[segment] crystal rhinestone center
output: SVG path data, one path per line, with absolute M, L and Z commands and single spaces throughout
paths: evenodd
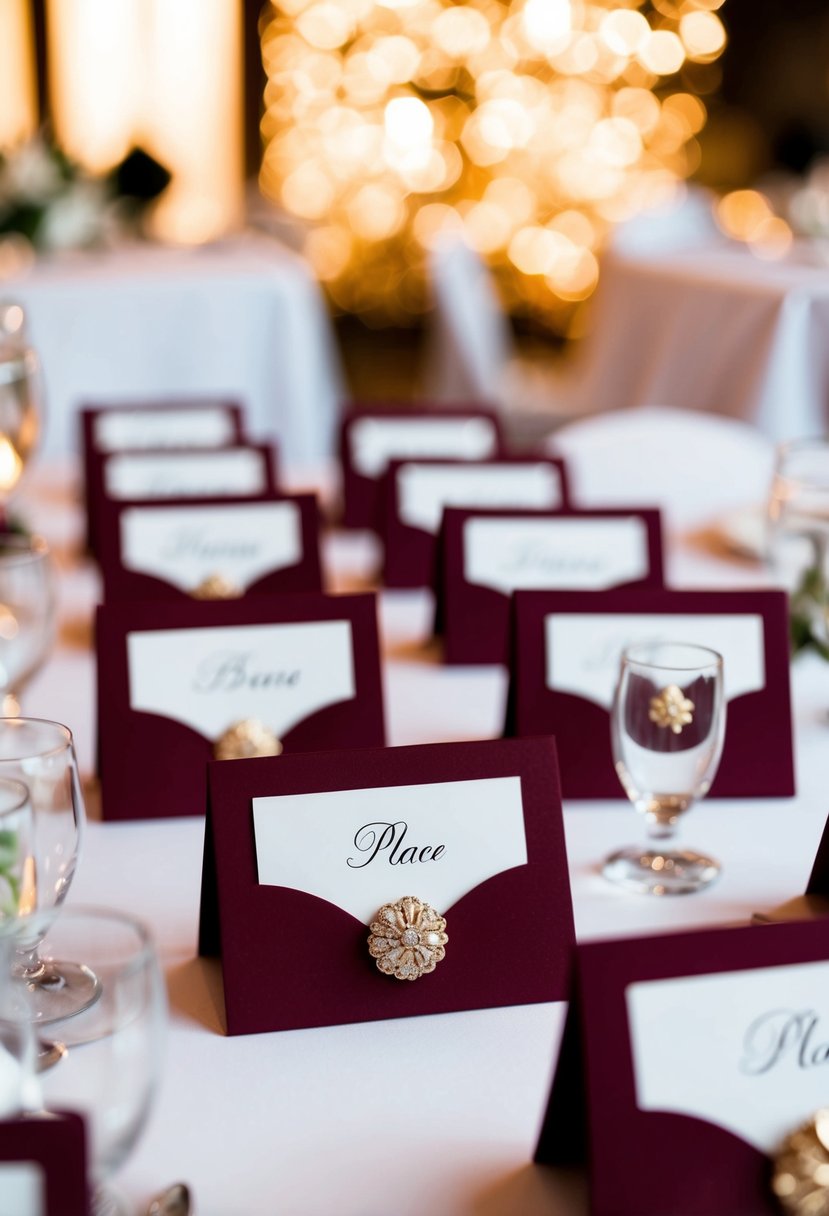
M 401 940 L 404 945 L 409 946 L 414 946 L 419 944 L 420 936 L 416 930 L 409 928 L 404 931 L 401 935 Z

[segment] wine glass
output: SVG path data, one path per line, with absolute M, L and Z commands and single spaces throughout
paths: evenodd
M 825 647 L 829 647 L 829 439 L 810 439 L 790 442 L 778 447 L 777 465 L 768 507 L 768 559 L 776 578 L 789 593 L 790 614 L 793 643 L 797 649 L 812 638 Z
M 9 301 L 0 301 L 0 508 L 5 508 L 16 487 L 39 438 L 41 422 L 42 398 L 40 375 L 37 357 L 26 341 L 24 310 L 20 304 Z
M 684 849 L 666 849 L 657 842 L 674 838 L 680 816 L 708 792 L 717 770 L 723 746 L 726 713 L 721 655 L 701 645 L 656 640 L 631 646 L 623 652 L 611 719 L 613 761 L 623 788 L 638 812 L 644 816 L 652 845 L 627 847 L 612 854 L 603 865 L 604 877 L 630 890 L 657 895 L 693 893 L 705 887 L 717 878 L 721 865 L 711 857 Z
M 0 689 L 3 716 L 14 716 L 20 713 L 19 695 L 24 686 L 43 663 L 54 641 L 56 622 L 56 579 L 48 546 L 42 538 L 3 533 L 0 537 Z
M 17 962 L 12 974 L 31 989 L 29 1006 L 33 1020 L 43 1025 L 77 1012 L 97 1000 L 100 988 L 93 971 L 83 963 L 46 961 L 39 954 L 39 942 L 57 916 L 73 878 L 85 823 L 85 810 L 71 732 L 63 725 L 45 720 L 21 718 L 0 718 L 0 777 L 7 785 L 19 783 L 27 790 L 30 826 L 24 829 L 23 806 L 19 809 L 17 851 L 9 860 L 8 871 L 14 881 L 7 883 L 10 914 L 4 918 L 17 941 Z
M 39 1076 L 43 1111 L 74 1110 L 85 1116 L 90 1142 L 90 1171 L 94 1190 L 93 1216 L 115 1216 L 125 1210 L 106 1185 L 133 1148 L 147 1120 L 160 1077 L 166 1013 L 165 985 L 156 952 L 145 925 L 131 917 L 111 910 L 68 907 L 49 932 L 41 947 L 43 958 L 84 955 L 93 966 L 101 986 L 100 1000 L 83 1011 L 52 1024 L 50 1030 L 64 1047 L 63 1057 Z

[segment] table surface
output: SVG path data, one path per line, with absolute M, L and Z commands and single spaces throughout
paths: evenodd
M 192 1184 L 201 1216 L 482 1216 L 581 1216 L 587 1209 L 585 1179 L 529 1164 L 557 1052 L 564 1007 L 548 1004 L 234 1038 L 224 1037 L 219 964 L 195 958 L 203 836 L 203 821 L 193 819 L 122 824 L 90 823 L 70 901 L 108 905 L 141 916 L 154 931 L 167 976 L 171 1015 L 162 1087 L 144 1135 L 117 1182 L 136 1211 L 143 1212 L 150 1194 L 178 1178 Z M 580 940 L 740 922 L 803 891 L 829 806 L 825 775 L 829 726 L 829 666 L 806 656 L 793 665 L 798 792 L 796 799 L 708 801 L 694 809 L 682 834 L 723 861 L 721 881 L 702 895 L 659 900 L 624 893 L 603 882 L 596 865 L 612 848 L 638 839 L 642 828 L 625 801 L 565 805 L 565 824 L 577 933 Z M 500 667 L 446 669 L 428 639 L 431 603 L 427 592 L 384 593 L 379 601 L 388 732 L 391 745 L 494 736 L 500 731 L 507 675 Z M 91 607 L 98 594 L 98 573 L 76 554 L 82 521 L 71 498 L 74 471 L 42 465 L 25 488 L 19 512 L 49 537 L 63 568 L 61 642 L 55 654 L 24 695 L 25 712 L 60 719 L 74 728 L 82 769 L 90 772 L 94 747 L 93 660 L 90 649 Z M 709 554 L 695 535 L 671 537 L 667 578 L 676 586 L 757 585 L 765 581 L 761 567 Z M 322 542 L 331 590 L 367 586 L 378 554 L 371 537 L 330 532 Z

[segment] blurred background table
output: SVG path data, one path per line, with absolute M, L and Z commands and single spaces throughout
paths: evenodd
M 32 344 L 37 349 L 45 375 L 48 419 L 44 453 L 58 456 L 78 448 L 76 413 L 79 405 L 193 396 L 237 399 L 245 405 L 251 431 L 256 437 L 277 438 L 285 461 L 308 463 L 332 455 L 339 404 L 345 394 L 338 354 L 322 292 L 302 258 L 266 236 L 245 236 L 191 249 L 135 244 L 120 250 L 77 253 L 38 259 L 27 274 L 2 283 L 2 296 L 25 305 Z
M 607 410 L 644 405 L 666 405 L 714 412 L 750 421 L 775 441 L 824 433 L 829 415 L 829 273 L 805 247 L 779 261 L 763 261 L 742 247 L 720 243 L 708 247 L 608 254 L 603 261 L 600 285 L 591 305 L 590 333 L 579 356 L 578 374 L 567 399 L 577 411 Z
M 586 1210 L 584 1179 L 529 1165 L 558 1046 L 564 1007 L 548 1004 L 226 1039 L 218 965 L 195 959 L 204 823 L 194 819 L 121 824 L 92 823 L 70 901 L 101 903 L 140 915 L 153 928 L 167 976 L 172 1014 L 163 1085 L 145 1133 L 120 1175 L 120 1185 L 137 1209 L 162 1185 L 182 1177 L 194 1187 L 200 1216 L 392 1216 L 583 1216 Z M 793 667 L 798 797 L 779 800 L 707 800 L 690 814 L 682 836 L 723 860 L 723 877 L 709 890 L 694 897 L 654 900 L 625 893 L 602 880 L 597 864 L 611 849 L 642 837 L 643 828 L 625 800 L 564 806 L 577 935 L 583 939 L 740 922 L 803 891 L 828 810 L 825 762 L 829 724 L 829 664 L 804 656 Z M 709 541 L 722 512 L 733 506 L 733 491 L 692 460 L 687 482 L 652 475 L 658 445 L 697 455 L 717 447 L 743 470 L 739 491 L 761 503 L 767 488 L 769 444 L 732 420 L 636 411 L 593 420 L 561 431 L 579 493 L 595 500 L 600 482 L 614 502 L 670 498 L 667 576 L 675 586 L 753 586 L 767 581 L 760 562 L 732 557 Z M 389 741 L 394 745 L 494 736 L 501 730 L 507 675 L 501 667 L 443 668 L 430 641 L 431 596 L 424 592 L 381 592 L 379 603 Z M 45 463 L 35 470 L 19 507 L 51 539 L 64 566 L 61 646 L 27 692 L 25 711 L 63 719 L 74 727 L 83 771 L 91 772 L 94 750 L 93 659 L 90 650 L 89 614 L 100 589 L 95 569 L 76 555 L 82 520 L 72 499 L 77 471 Z M 379 553 L 372 537 L 328 532 L 323 547 L 330 589 L 366 587 Z

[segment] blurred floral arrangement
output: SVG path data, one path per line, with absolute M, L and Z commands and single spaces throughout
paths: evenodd
M 117 165 L 103 176 L 93 176 L 67 157 L 45 132 L 14 149 L 0 154 L 0 243 L 5 237 L 37 251 L 57 251 L 106 244 L 138 231 L 143 210 L 168 186 L 170 175 L 166 169 L 141 149 L 135 148 Z

